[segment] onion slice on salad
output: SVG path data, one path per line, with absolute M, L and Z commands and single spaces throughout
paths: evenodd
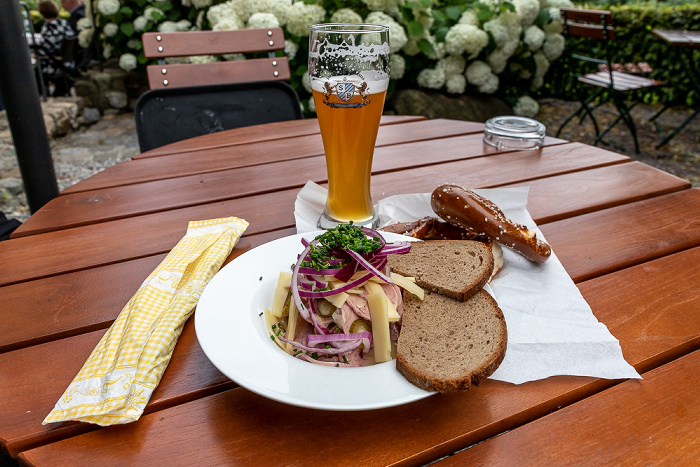
M 395 284 L 388 272 L 388 255 L 409 253 L 411 246 L 410 242 L 398 242 L 388 245 L 379 232 L 365 227 L 357 227 L 351 224 L 341 226 L 326 232 L 311 240 L 302 239 L 303 250 L 293 266 L 290 288 L 291 299 L 302 318 L 313 326 L 315 334 L 306 335 L 304 343 L 289 339 L 284 335 L 278 335 L 280 340 L 289 344 L 308 357 L 310 355 L 327 356 L 331 359 L 362 347 L 363 353 L 367 353 L 373 345 L 373 337 L 370 331 L 351 333 L 340 332 L 339 322 L 329 322 L 328 318 L 322 319 L 318 307 L 317 300 L 325 299 L 358 287 L 375 277 L 380 281 L 389 284 Z M 340 287 L 328 290 L 330 278 L 334 281 L 345 282 Z

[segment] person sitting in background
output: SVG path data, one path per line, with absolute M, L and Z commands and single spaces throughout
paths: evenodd
M 67 20 L 76 35 L 79 33 L 78 26 L 78 21 L 86 17 L 86 6 L 83 2 L 83 0 L 61 0 L 61 4 L 62 8 L 70 13 L 70 18 Z M 95 54 L 95 46 L 92 41 L 86 51 L 81 47 L 80 47 L 76 41 L 74 49 L 74 57 L 77 68 L 84 69 L 90 60 Z
M 78 29 L 77 25 L 78 21 L 86 16 L 86 7 L 82 0 L 61 0 L 61 7 L 70 13 L 70 18 L 68 19 L 68 23 L 76 34 L 78 33 Z
M 72 39 L 76 36 L 73 30 L 65 19 L 59 17 L 59 9 L 54 3 L 48 0 L 43 0 L 38 5 L 38 10 L 44 19 L 44 24 L 40 32 L 42 40 L 37 54 L 39 55 L 42 72 L 47 79 L 53 83 L 55 88 L 51 96 L 61 96 L 68 95 L 70 86 L 68 78 L 67 68 L 75 66 L 69 63 L 64 63 L 56 58 L 61 56 L 63 40 Z

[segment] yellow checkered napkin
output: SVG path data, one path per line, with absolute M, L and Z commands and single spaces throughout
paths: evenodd
M 184 324 L 191 314 L 205 286 L 221 266 L 248 225 L 247 221 L 230 216 L 230 218 L 189 222 L 187 233 L 143 284 L 122 310 L 113 324 L 97 345 L 80 371 L 42 424 L 71 420 L 77 420 L 105 426 L 138 420 L 168 364 Z

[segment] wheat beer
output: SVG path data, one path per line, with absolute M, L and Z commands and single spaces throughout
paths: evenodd
M 357 95 L 345 101 L 335 94 L 325 94 L 314 89 L 313 94 L 325 151 L 329 188 L 326 209 L 331 217 L 342 222 L 354 221 L 359 223 L 372 219 L 374 212 L 370 192 L 370 179 L 373 155 L 379 124 L 386 95 L 386 89 L 373 94 Z
M 328 24 L 311 26 L 309 50 L 309 74 L 313 97 L 325 151 L 328 177 L 328 193 L 325 209 L 317 225 L 322 228 L 331 228 L 340 223 L 352 222 L 362 225 L 377 226 L 378 220 L 373 207 L 370 191 L 370 182 L 373 154 L 381 116 L 389 82 L 389 61 L 388 28 L 380 25 Z

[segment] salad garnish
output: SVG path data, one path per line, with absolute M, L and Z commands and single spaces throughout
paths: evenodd
M 387 243 L 377 231 L 349 223 L 327 231 L 310 241 L 302 239 L 303 251 L 292 266 L 292 271 L 280 273 L 271 311 L 265 310 L 264 317 L 271 339 L 290 355 L 315 363 L 331 366 L 359 366 L 391 360 L 392 344 L 398 337 L 403 309 L 401 288 L 422 297 L 423 292 L 412 279 L 389 272 L 387 255 L 407 253 L 410 249 L 410 242 Z

